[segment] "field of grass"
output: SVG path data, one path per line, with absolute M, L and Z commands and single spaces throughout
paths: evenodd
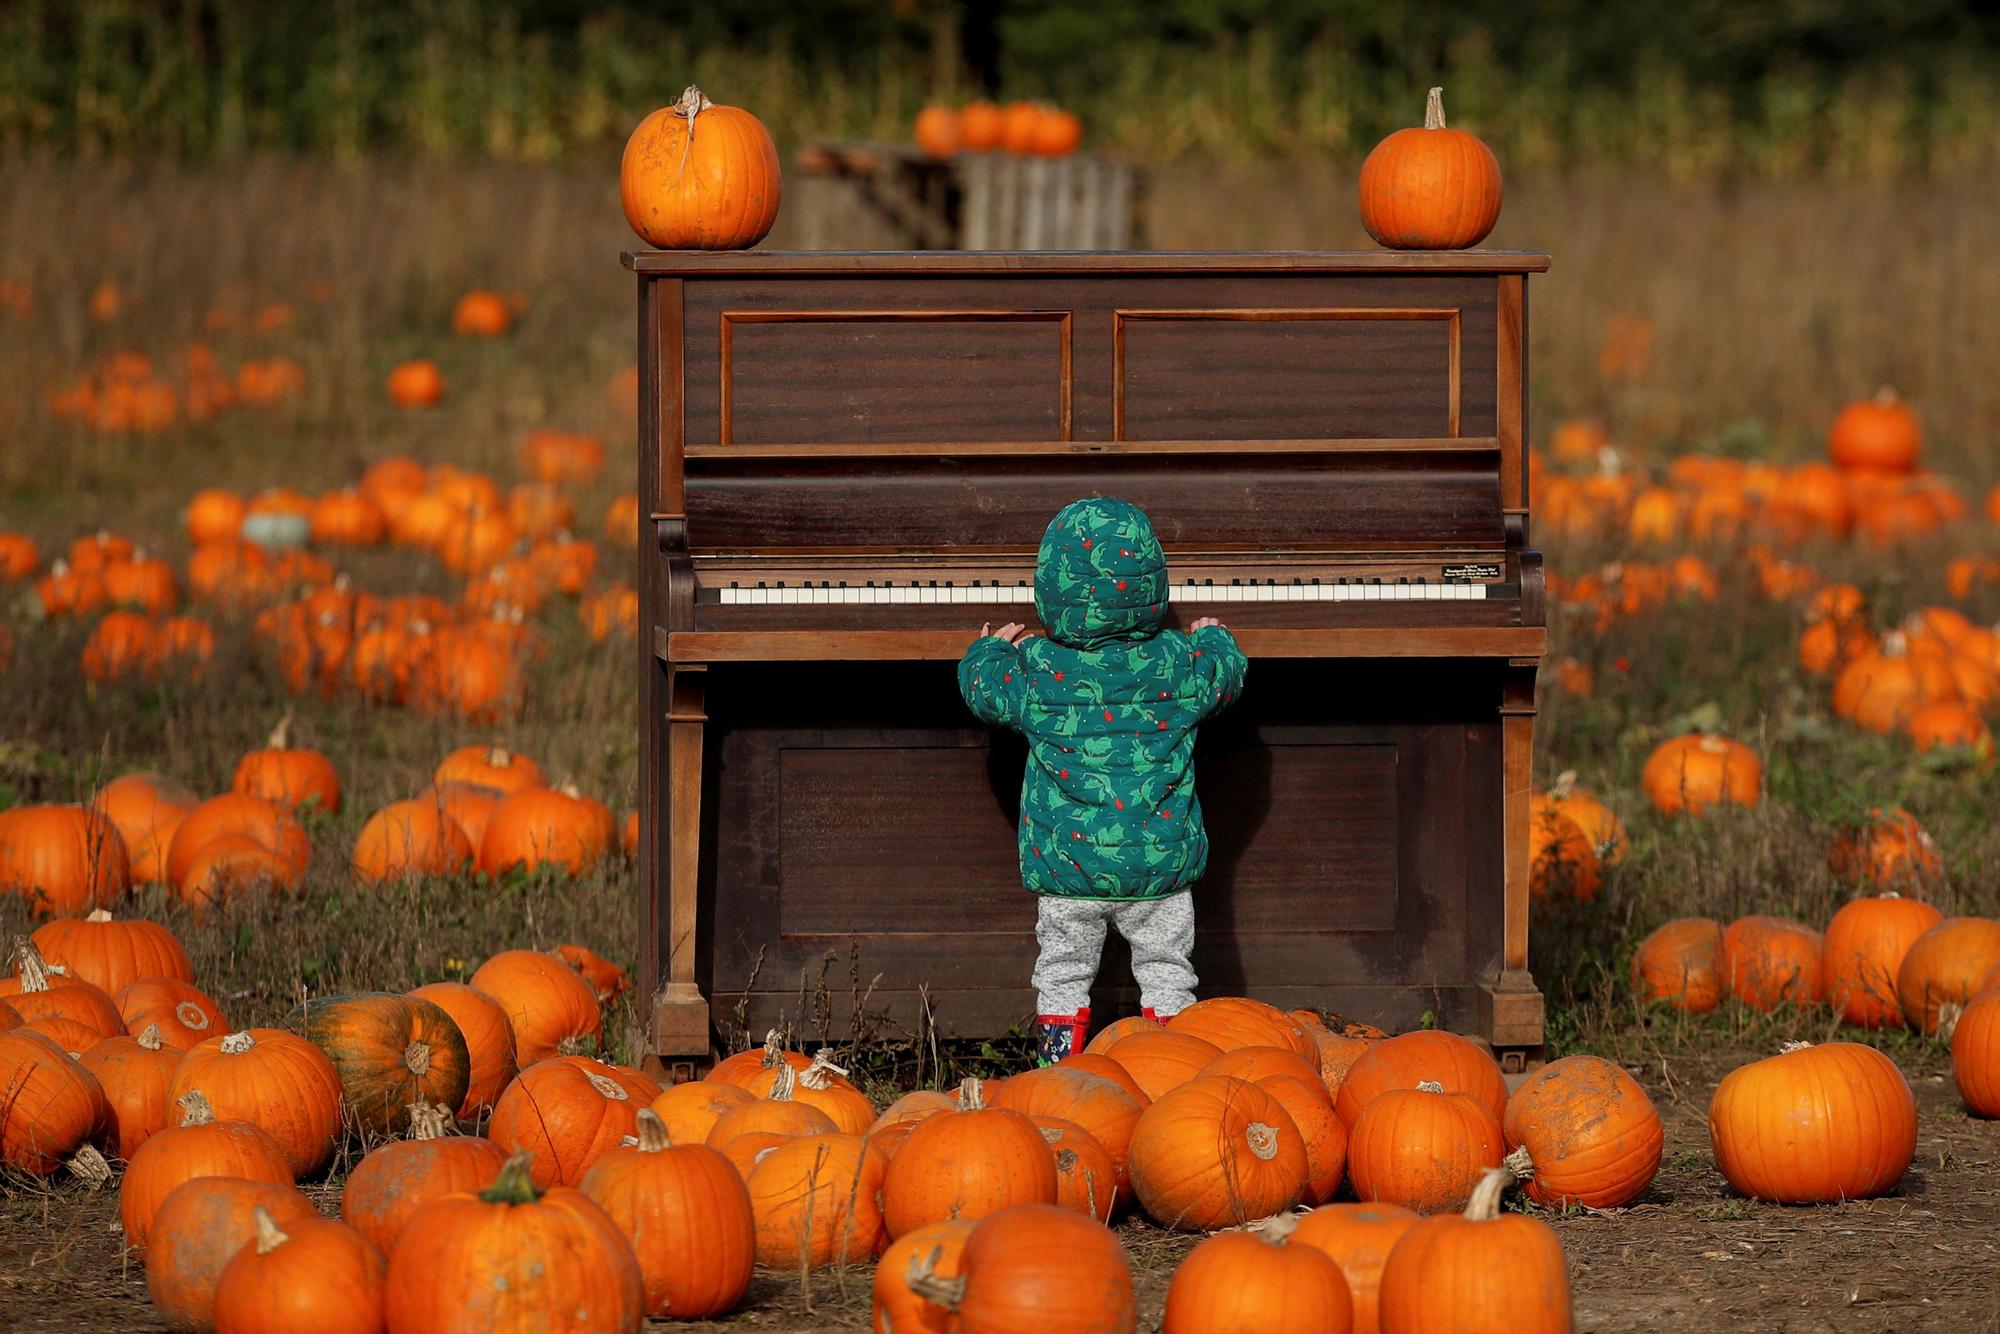
M 49 553 L 105 527 L 181 565 L 189 551 L 178 514 L 198 487 L 331 489 L 390 452 L 486 470 L 510 484 L 525 433 L 540 426 L 595 432 L 609 443 L 607 473 L 574 491 L 580 529 L 591 537 L 635 469 L 628 402 L 611 383 L 632 361 L 629 282 L 615 256 L 628 243 L 608 162 L 569 167 L 258 161 L 220 168 L 17 161 L 0 167 L 0 294 L 18 282 L 26 299 L 0 305 L 0 530 L 28 532 Z M 1633 844 L 1595 903 L 1538 910 L 1533 964 L 1551 1003 L 1551 1054 L 1602 1052 L 1637 1072 L 1669 1119 L 1668 1169 L 1631 1211 L 1559 1218 L 1587 1328 L 1676 1328 L 1722 1316 L 1752 1328 L 1992 1329 L 2000 1295 L 1991 1225 L 2000 1137 L 1957 1106 L 1942 1050 L 1913 1038 L 1887 1042 L 1920 1093 L 1920 1167 L 1896 1197 L 1835 1211 L 1750 1205 L 1727 1191 L 1706 1154 L 1707 1093 L 1727 1068 L 1788 1038 L 1833 1036 L 1826 1015 L 1769 1019 L 1732 1004 L 1702 1020 L 1646 1014 L 1623 981 L 1636 940 L 1667 917 L 1769 912 L 1821 925 L 1848 895 L 1824 855 L 1839 823 L 1876 804 L 1907 806 L 1939 840 L 1949 874 L 1933 895 L 1946 912 L 2000 913 L 1994 770 L 1941 764 L 1831 718 L 1827 686 L 1797 669 L 1798 603 L 1764 598 L 1738 546 L 1702 548 L 1721 574 L 1715 602 L 1676 601 L 1602 627 L 1576 613 L 1556 621 L 1554 651 L 1594 670 L 1588 699 L 1546 687 L 1537 740 L 1537 779 L 1571 769 L 1622 812 Z M 1561 416 L 1597 416 L 1641 467 L 1693 448 L 1795 459 L 1817 453 L 1834 408 L 1891 380 L 1922 409 L 1935 462 L 1975 505 L 2000 472 L 2000 384 L 1978 361 L 1996 342 L 2000 271 L 1986 242 L 1997 194 L 1991 177 L 1931 182 L 1914 199 L 1858 186 L 1785 182 L 1696 189 L 1643 176 L 1519 180 L 1493 244 L 1550 250 L 1555 267 L 1533 284 L 1533 387 L 1538 439 Z M 374 891 L 355 885 L 346 858 L 367 812 L 424 788 L 439 756 L 472 740 L 526 751 L 622 813 L 635 800 L 635 646 L 592 642 L 564 597 L 537 619 L 548 640 L 515 719 L 482 728 L 340 698 L 290 697 L 249 624 L 218 614 L 219 650 L 200 682 L 87 684 L 76 669 L 91 624 L 21 615 L 21 589 L 0 588 L 13 659 L 0 675 L 0 804 L 85 799 L 108 776 L 150 768 L 209 794 L 287 710 L 297 739 L 331 754 L 347 785 L 343 812 L 310 817 L 314 864 L 297 896 L 229 903 L 203 923 L 152 893 L 134 907 L 173 925 L 233 1022 L 274 1023 L 306 992 L 392 989 L 464 975 L 496 949 L 578 942 L 632 967 L 640 912 L 634 873 L 617 862 L 581 880 L 451 878 Z M 103 1198 L 17 1185 L 0 1188 L 0 1327 L 147 1327 L 139 1271 L 119 1259 Z M 1150 198 L 1155 245 L 1336 248 L 1360 243 L 1342 173 L 1310 162 L 1160 171 Z M 49 398 L 114 349 L 137 349 L 171 372 L 199 341 L 227 366 L 281 353 L 304 367 L 304 390 L 290 401 L 144 434 L 100 434 L 50 415 Z M 1700 714 L 1766 756 L 1765 804 L 1680 825 L 1647 813 L 1637 774 L 1654 741 Z M 1880 624 L 1944 602 L 1947 558 L 2000 546 L 1978 519 L 1903 548 L 1825 543 L 1792 554 L 1865 590 Z M 759 1328 L 857 1328 L 865 1324 L 865 1274 L 760 1277 Z M 457 595 L 462 582 L 425 556 L 385 548 L 341 558 L 359 588 Z M 475 285 L 523 293 L 527 311 L 509 337 L 469 343 L 449 334 L 452 301 Z M 416 415 L 389 407 L 380 384 L 391 363 L 418 354 L 437 358 L 451 387 L 441 408 Z M 992 1053 L 859 1052 L 884 1085 L 1006 1064 Z M 1153 1313 L 1184 1244 L 1136 1223 L 1127 1230 Z M 1553 568 L 1572 576 L 1635 553 L 1612 538 L 1542 535 Z M 2000 590 L 1988 585 L 1960 605 L 1981 624 L 2000 618 Z M 608 1025 L 617 1052 L 637 1050 L 629 1002 Z M 599 580 L 630 579 L 630 553 L 607 543 Z M 0 900 L 0 940 L 31 925 L 12 898 Z M 92 295 L 110 285 L 117 313 L 93 316 Z

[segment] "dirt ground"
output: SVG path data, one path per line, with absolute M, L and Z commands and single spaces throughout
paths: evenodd
M 1966 1116 L 1942 1061 L 1917 1066 L 1904 1057 L 1920 1110 L 1918 1159 L 1894 1195 L 1835 1207 L 1789 1208 L 1748 1202 L 1730 1192 L 1711 1162 L 1705 1119 L 1708 1099 L 1721 1075 L 1754 1053 L 1716 1049 L 1630 1066 L 1660 1107 L 1666 1126 L 1665 1163 L 1653 1187 L 1629 1209 L 1548 1217 L 1566 1245 L 1579 1331 L 1726 1329 L 1730 1331 L 2000 1331 L 2000 1124 Z M 0 1331 L 156 1330 L 163 1326 L 147 1303 L 142 1266 L 126 1257 L 119 1243 L 115 1192 L 20 1189 L 0 1197 Z M 800 1330 L 867 1329 L 869 1273 L 819 1273 L 803 1286 L 797 1276 L 761 1270 L 744 1308 L 726 1322 L 656 1328 Z M 1129 1222 L 1123 1227 L 1140 1292 L 1141 1330 L 1156 1331 L 1173 1267 L 1194 1241 Z M 330 1188 L 320 1196 L 330 1213 L 336 1206 Z

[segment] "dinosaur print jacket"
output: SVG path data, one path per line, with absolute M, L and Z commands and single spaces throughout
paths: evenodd
M 990 724 L 1018 729 L 1029 741 L 1020 810 L 1019 853 L 1023 883 L 1035 893 L 1093 899 L 1136 900 L 1157 898 L 1188 889 L 1206 870 L 1209 847 L 1194 786 L 1193 753 L 1198 725 L 1241 694 L 1248 663 L 1229 630 L 1213 625 L 1190 635 L 1162 628 L 1168 600 L 1167 567 L 1162 547 L 1144 511 L 1123 499 L 1091 498 L 1069 504 L 1049 523 L 1039 550 L 1035 582 L 1036 610 L 1047 633 L 1015 644 L 984 635 L 963 656 L 957 671 L 961 693 L 974 714 Z

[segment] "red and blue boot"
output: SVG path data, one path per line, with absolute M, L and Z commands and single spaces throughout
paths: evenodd
M 1038 1015 L 1038 1064 L 1042 1066 L 1052 1065 L 1083 1049 L 1088 1035 L 1090 1012 L 1089 1006 L 1068 1015 Z

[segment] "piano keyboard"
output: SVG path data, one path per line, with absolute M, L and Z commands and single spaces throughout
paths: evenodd
M 716 590 L 723 605 L 948 604 L 1033 604 L 1033 584 L 1022 582 L 871 581 L 855 585 L 835 581 L 759 582 L 745 586 L 737 581 Z M 1337 581 L 1299 580 L 1188 581 L 1170 586 L 1171 599 L 1176 602 L 1213 603 L 1431 601 L 1484 600 L 1490 585 L 1479 583 L 1441 583 L 1358 579 Z

